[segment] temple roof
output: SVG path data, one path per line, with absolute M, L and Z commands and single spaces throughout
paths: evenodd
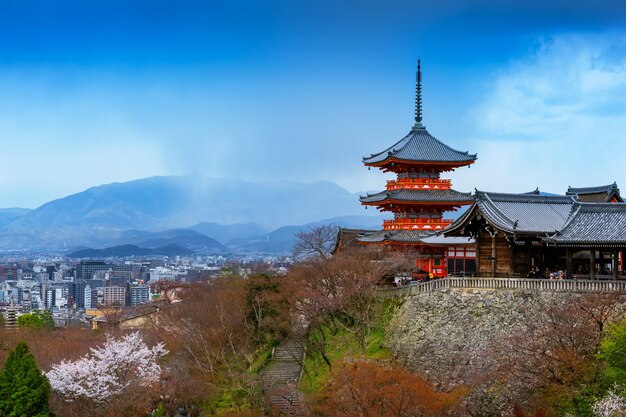
M 462 193 L 452 189 L 442 190 L 420 189 L 398 189 L 396 190 L 387 190 L 373 194 L 368 194 L 360 197 L 360 201 L 365 204 L 372 203 L 377 203 L 391 200 L 421 203 L 425 203 L 434 202 L 432 203 L 444 202 L 466 204 L 473 202 L 473 198 L 471 193 Z
M 585 187 L 569 187 L 566 193 L 567 195 L 586 194 L 591 194 L 604 192 L 605 193 L 609 193 L 613 191 L 620 191 L 615 182 L 612 184 L 599 186 Z
M 466 165 L 474 162 L 477 158 L 476 154 L 470 154 L 456 150 L 443 143 L 434 137 L 422 126 L 418 126 L 413 128 L 405 137 L 390 147 L 379 153 L 367 157 L 363 157 L 363 162 L 367 165 L 381 165 L 386 161 L 391 159 L 409 162 L 436 163 L 450 163 L 454 165 Z
M 568 221 L 560 231 L 549 237 L 544 239 L 547 243 L 553 243 L 559 246 L 618 246 L 622 247 L 626 246 L 626 204 L 622 203 L 615 203 L 611 204 L 603 203 L 576 203 L 574 210 Z
M 475 202 L 472 207 L 443 232 L 447 234 L 456 232 L 475 216 L 479 214 L 493 227 L 507 233 L 516 234 L 549 234 L 561 229 L 570 217 L 575 200 L 573 196 L 555 196 L 541 195 L 538 190 L 531 193 L 517 194 L 495 193 L 479 191 L 475 193 Z
M 381 230 L 376 232 L 369 232 L 361 235 L 357 240 L 362 243 L 404 243 L 413 244 L 411 243 L 424 244 L 430 246 L 457 246 L 475 244 L 474 239 L 462 236 L 458 237 L 449 237 L 442 235 L 438 232 L 422 230 Z
M 369 234 L 365 234 L 358 238 L 359 242 L 366 243 L 381 243 L 385 242 L 396 243 L 420 243 L 423 238 L 434 235 L 433 231 L 419 230 L 382 230 Z
M 332 251 L 333 254 L 337 253 L 342 250 L 353 247 L 358 246 L 358 237 L 376 232 L 374 230 L 362 229 L 354 229 L 342 228 L 340 227 L 338 231 L 335 245 Z
M 613 199 L 617 200 L 619 202 L 623 202 L 617 184 L 614 182 L 613 184 L 590 187 L 569 187 L 565 195 L 575 195 L 579 201 L 588 202 L 607 202 Z

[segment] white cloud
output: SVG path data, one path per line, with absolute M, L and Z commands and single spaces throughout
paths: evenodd
M 623 167 L 626 156 L 626 36 L 619 34 L 590 35 L 562 35 L 543 40 L 535 51 L 497 74 L 482 102 L 473 112 L 474 132 L 473 151 L 478 152 L 480 158 L 470 176 L 464 172 L 457 181 L 459 188 L 471 186 L 491 190 L 525 191 L 538 186 L 545 191 L 562 192 L 569 185 L 597 185 L 618 181 L 626 191 L 626 174 Z

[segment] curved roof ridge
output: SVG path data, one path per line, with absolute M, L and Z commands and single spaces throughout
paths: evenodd
M 415 127 L 406 136 L 381 152 L 372 154 L 368 157 L 363 157 L 363 162 L 367 164 L 379 163 L 391 158 L 407 161 L 426 162 L 448 162 L 455 163 L 462 162 L 466 163 L 475 161 L 477 158 L 477 154 L 471 154 L 467 151 L 459 151 L 444 143 L 432 135 L 423 127 Z
M 568 218 L 560 230 L 556 231 L 555 231 L 557 235 L 563 233 L 568 227 L 576 217 L 580 211 L 581 207 L 580 208 L 580 203 L 575 203 L 572 207 Z
M 566 195 L 565 196 L 559 195 L 545 195 L 539 194 L 537 190 L 525 193 L 514 193 L 492 192 L 476 190 L 477 195 L 482 195 L 489 196 L 490 200 L 499 202 L 506 201 L 517 202 L 526 201 L 542 203 L 562 203 L 567 204 L 571 203 L 575 200 L 574 196 Z
M 408 134 L 398 141 L 391 146 L 382 151 L 377 153 L 373 153 L 368 157 L 362 157 L 363 161 L 377 157 L 381 155 L 396 151 L 395 147 L 399 144 L 404 141 L 408 141 L 408 140 L 411 133 L 410 131 L 409 134 Z M 401 147 L 402 150 L 406 144 Z
M 584 211 L 592 211 L 595 209 L 602 209 L 602 211 L 611 210 L 618 211 L 626 209 L 626 202 L 619 202 L 615 203 L 605 202 L 589 202 L 577 201 L 576 204 L 578 206 Z
M 484 198 L 477 202 L 482 210 L 483 214 L 489 215 L 493 215 L 493 219 L 490 219 L 495 223 L 499 223 L 509 227 L 514 228 L 516 222 L 515 222 L 508 218 L 508 216 L 500 210 L 488 194 L 484 193 Z M 480 204 L 486 200 L 489 206 Z
M 602 247 L 622 247 L 626 242 L 626 203 L 613 203 L 579 202 L 575 204 L 576 208 L 564 226 L 553 234 L 543 239 L 561 246 L 580 247 L 598 245 Z
M 605 192 L 609 193 L 609 192 L 618 190 L 618 187 L 616 181 L 611 184 L 597 186 L 579 187 L 574 187 L 568 186 L 568 191 L 567 189 L 566 195 L 575 194 L 591 194 Z
M 465 202 L 470 203 L 474 201 L 471 193 L 464 193 L 451 189 L 396 189 L 394 190 L 385 190 L 372 194 L 368 193 L 367 195 L 358 197 L 362 203 L 381 202 L 388 199 L 393 200 L 402 200 L 408 202 L 414 201 L 425 202 L 432 201 L 433 203 L 442 202 Z

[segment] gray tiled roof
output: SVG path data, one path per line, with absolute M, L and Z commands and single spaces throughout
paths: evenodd
M 566 194 L 567 195 L 589 194 L 604 193 L 610 194 L 610 193 L 615 191 L 619 193 L 619 189 L 615 182 L 612 184 L 599 186 L 587 187 L 568 187 Z
M 573 196 L 550 196 L 542 195 L 537 192 L 521 194 L 511 194 L 476 191 L 475 196 L 476 203 L 459 219 L 446 229 L 448 233 L 453 232 L 461 228 L 466 221 L 477 211 L 483 215 L 486 221 L 496 228 L 508 233 L 540 234 L 541 235 L 550 234 L 562 229 L 570 216 L 575 200 Z
M 475 239 L 469 237 L 461 236 L 446 237 L 446 236 L 439 234 L 440 235 L 431 236 L 423 238 L 422 241 L 427 244 L 434 245 L 456 246 L 457 245 L 470 245 L 475 244 Z
M 363 158 L 363 162 L 367 164 L 373 164 L 382 162 L 389 158 L 419 162 L 441 162 L 466 163 L 476 160 L 476 154 L 470 154 L 456 150 L 446 145 L 435 138 L 423 127 L 413 128 L 409 134 L 389 148 L 379 153 Z
M 338 231 L 337 236 L 334 247 L 332 251 L 333 254 L 345 248 L 349 248 L 354 246 L 358 244 L 359 238 L 366 235 L 371 234 L 376 232 L 375 230 L 361 229 L 354 229 L 344 228 L 340 227 Z
M 434 235 L 434 232 L 422 230 L 381 230 L 373 233 L 364 235 L 358 238 L 359 242 L 368 243 L 396 242 L 399 243 L 420 243 L 423 238 Z
M 469 203 L 473 202 L 473 198 L 470 193 L 462 193 L 452 189 L 446 190 L 411 189 L 399 189 L 397 190 L 386 190 L 381 192 L 360 197 L 361 203 L 373 203 L 382 202 L 386 200 L 395 200 L 411 202 L 450 202 Z
M 570 219 L 560 232 L 544 240 L 549 242 L 564 246 L 583 246 L 587 244 L 601 246 L 619 246 L 626 247 L 626 203 L 577 203 L 574 211 Z
M 507 194 L 479 192 L 476 191 L 476 201 L 482 212 L 492 222 L 494 226 L 513 233 L 551 233 L 562 228 L 570 215 L 574 201 L 573 197 L 563 196 L 546 196 L 535 194 Z

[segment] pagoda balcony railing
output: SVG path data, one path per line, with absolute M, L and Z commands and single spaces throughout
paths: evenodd
M 388 180 L 386 186 L 387 190 L 406 189 L 435 189 L 446 190 L 451 188 L 451 179 L 425 178 L 401 178 L 394 180 Z
M 415 219 L 409 218 L 397 218 L 399 219 L 385 220 L 383 226 L 384 230 L 442 230 L 453 222 L 453 220 L 441 219 L 423 219 L 419 218 Z

